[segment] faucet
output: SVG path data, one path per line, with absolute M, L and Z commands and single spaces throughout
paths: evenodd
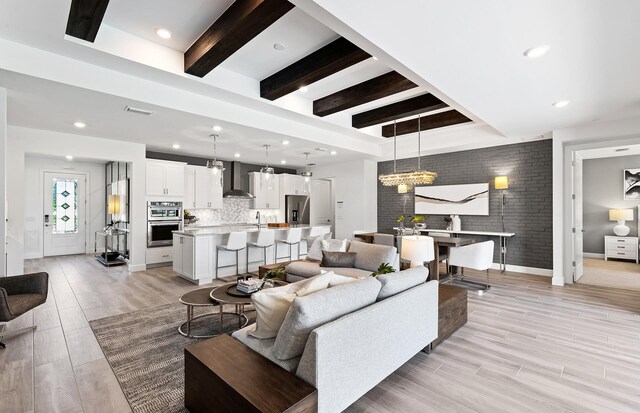
M 258 222 L 257 225 L 259 230 L 261 228 L 261 224 L 260 211 L 257 211 L 256 216 L 256 218 Z

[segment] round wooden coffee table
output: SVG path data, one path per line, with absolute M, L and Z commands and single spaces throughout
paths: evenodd
M 178 330 L 181 335 L 192 338 L 210 338 L 218 335 L 219 334 L 205 335 L 191 335 L 191 324 L 194 320 L 206 317 L 217 316 L 217 313 L 212 313 L 200 315 L 194 317 L 193 312 L 194 307 L 215 306 L 219 304 L 211 299 L 210 295 L 212 288 L 202 288 L 187 293 L 181 296 L 179 302 L 187 306 L 187 321 L 178 327 Z
M 223 319 L 223 314 L 234 314 L 238 316 L 238 329 L 245 327 L 248 323 L 248 318 L 244 313 L 245 309 L 245 305 L 252 303 L 250 294 L 239 292 L 235 287 L 237 282 L 232 282 L 220 286 L 212 290 L 209 295 L 211 300 L 217 302 L 220 306 L 220 334 L 222 334 L 224 330 Z M 235 312 L 223 312 L 223 305 L 235 305 Z M 274 284 L 279 286 L 288 284 L 285 282 L 274 279 Z M 244 324 L 242 321 L 244 318 Z

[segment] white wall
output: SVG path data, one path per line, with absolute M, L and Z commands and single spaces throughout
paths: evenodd
M 43 218 L 44 214 L 43 181 L 43 172 L 84 173 L 87 179 L 86 194 L 87 203 L 86 208 L 86 253 L 94 252 L 95 242 L 94 233 L 105 226 L 105 163 L 97 163 L 80 162 L 28 155 L 25 158 L 25 180 L 24 184 L 25 192 L 24 227 L 24 259 L 39 258 L 43 256 Z
M 349 238 L 354 230 L 377 231 L 377 162 L 370 160 L 358 160 L 316 167 L 312 168 L 313 178 L 334 178 L 335 210 L 335 238 Z
M 25 155 L 46 155 L 56 157 L 62 157 L 69 155 L 92 162 L 120 161 L 132 163 L 130 207 L 131 213 L 131 237 L 129 271 L 145 270 L 146 230 L 145 173 L 145 145 L 120 141 L 97 138 L 89 136 L 70 134 L 12 126 L 8 127 L 7 168 L 14 179 L 7 180 L 7 197 L 9 205 L 8 240 L 7 248 L 9 253 L 8 274 L 18 274 L 23 273 L 25 245 L 25 202 L 27 198 L 25 183 Z
M 6 179 L 7 165 L 6 160 L 7 138 L 7 98 L 6 89 L 0 88 L 0 201 L 0 228 L 0 234 L 2 234 L 0 238 L 0 277 L 6 276 L 6 221 L 7 217 L 6 202 Z
M 553 145 L 553 244 L 554 254 L 553 285 L 563 285 L 567 283 L 572 283 L 571 262 L 571 191 L 571 152 L 577 150 L 626 145 L 640 143 L 640 118 L 595 123 L 573 128 L 552 131 Z

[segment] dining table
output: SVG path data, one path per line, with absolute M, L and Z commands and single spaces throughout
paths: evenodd
M 471 244 L 475 241 L 470 238 L 438 236 L 431 236 L 434 240 L 434 260 L 428 263 L 429 272 L 431 276 L 430 279 L 440 280 L 440 270 L 439 266 L 440 260 L 439 247 L 444 245 L 448 249 L 452 247 L 457 247 Z M 359 239 L 363 242 L 369 243 L 373 243 L 375 233 L 370 232 L 368 233 L 362 233 L 354 234 L 354 237 Z M 398 242 L 398 238 L 403 237 L 399 235 L 396 238 L 396 245 L 400 251 L 400 243 Z M 455 273 L 455 268 L 451 268 L 451 271 Z

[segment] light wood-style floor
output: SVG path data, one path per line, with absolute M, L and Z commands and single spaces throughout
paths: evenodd
M 428 355 L 420 353 L 349 408 L 349 412 L 640 412 L 640 293 L 581 285 L 552 288 L 549 278 L 491 272 L 492 290 L 482 295 L 469 293 L 469 323 Z M 10 327 L 26 326 L 34 322 L 38 325 L 37 331 L 6 339 L 8 349 L 0 351 L 0 412 L 128 412 L 129 407 L 88 325 L 88 320 L 175 302 L 182 293 L 198 287 L 176 277 L 168 267 L 129 274 L 124 267 L 105 268 L 88 256 L 72 256 L 28 261 L 26 270 L 31 271 L 47 270 L 51 277 L 50 299 L 47 304 L 15 320 Z
M 640 291 L 640 266 L 633 261 L 625 260 L 609 260 L 590 258 L 584 258 L 584 270 L 583 275 L 577 283 L 599 286 L 633 290 Z

